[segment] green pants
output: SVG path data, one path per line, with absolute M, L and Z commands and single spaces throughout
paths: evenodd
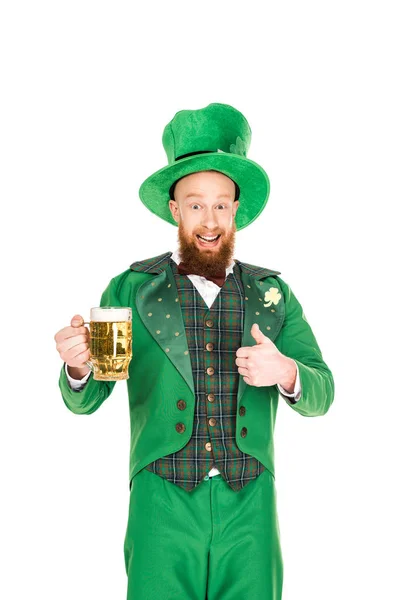
M 281 600 L 283 579 L 283 568 L 278 517 L 276 507 L 276 493 L 274 479 L 268 469 L 237 493 L 231 489 L 221 475 L 206 478 L 190 492 L 143 468 L 133 479 L 130 494 L 128 523 L 124 543 L 125 562 L 128 579 L 127 600 Z

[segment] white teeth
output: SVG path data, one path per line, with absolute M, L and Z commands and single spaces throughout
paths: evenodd
M 199 235 L 198 237 L 199 237 L 204 240 L 207 241 L 212 242 L 210 241 L 214 241 L 219 237 L 218 235 L 214 237 L 207 237 Z

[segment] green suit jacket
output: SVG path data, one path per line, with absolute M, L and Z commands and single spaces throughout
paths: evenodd
M 145 466 L 156 459 L 178 451 L 187 444 L 192 434 L 195 403 L 193 376 L 179 300 L 174 278 L 168 263 L 171 252 L 135 264 L 112 279 L 101 296 L 100 306 L 128 306 L 132 308 L 132 356 L 127 383 L 131 427 L 129 481 Z M 298 403 L 285 402 L 297 413 L 310 417 L 324 415 L 334 400 L 334 381 L 301 306 L 288 284 L 278 276 L 279 272 L 236 261 L 240 267 L 245 294 L 245 313 L 242 346 L 253 346 L 255 341 L 249 332 L 254 322 L 258 323 L 262 332 L 271 339 L 283 354 L 295 360 L 298 366 L 302 393 Z M 247 385 L 240 375 L 237 402 L 236 429 L 236 443 L 240 450 L 257 458 L 275 477 L 273 435 L 279 396 L 277 385 L 260 387 Z M 95 381 L 91 375 L 82 391 L 73 391 L 65 375 L 65 362 L 60 373 L 59 384 L 63 400 L 68 408 L 76 414 L 92 414 L 110 395 L 116 382 Z M 176 403 L 183 399 L 186 403 L 186 409 L 181 411 Z M 177 431 L 175 426 L 178 422 L 186 424 L 183 432 Z M 243 427 L 248 428 L 246 437 L 241 437 L 240 432 Z M 247 408 L 243 417 L 239 413 L 240 406 Z

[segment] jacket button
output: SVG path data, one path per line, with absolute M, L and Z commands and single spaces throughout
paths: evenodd
M 179 400 L 177 403 L 177 405 L 180 410 L 184 410 L 186 407 L 186 402 L 183 400 Z
M 207 374 L 209 375 L 213 375 L 214 373 L 215 372 L 213 367 L 208 367 L 207 370 Z
M 212 394 L 208 394 L 207 396 L 207 400 L 210 402 L 214 402 L 215 400 L 215 395 L 211 393 Z
M 182 423 L 177 423 L 175 427 L 176 427 L 176 431 L 179 433 L 183 433 L 185 430 L 185 425 Z
M 211 443 L 209 442 L 208 441 L 205 445 L 205 449 L 208 451 L 211 451 Z
M 247 433 L 247 428 L 245 427 L 244 426 L 241 430 L 241 437 L 244 437 L 242 438 L 246 437 Z
M 213 343 L 210 342 L 206 344 L 206 349 L 207 351 L 211 351 L 215 348 L 214 347 Z
M 207 327 L 209 327 L 209 328 L 213 327 L 213 321 L 211 319 L 207 319 L 205 322 Z
M 213 416 L 212 418 L 210 418 L 208 422 L 209 422 L 209 425 L 214 426 L 215 426 L 217 421 L 216 420 Z
M 244 416 L 246 412 L 246 408 L 243 406 L 241 406 L 239 410 L 239 412 L 240 416 Z

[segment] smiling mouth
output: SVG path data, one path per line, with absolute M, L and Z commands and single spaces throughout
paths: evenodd
M 206 243 L 210 243 L 210 244 L 215 242 L 220 238 L 220 234 L 219 234 L 215 236 L 202 236 L 198 234 L 196 234 L 196 237 L 202 241 Z

